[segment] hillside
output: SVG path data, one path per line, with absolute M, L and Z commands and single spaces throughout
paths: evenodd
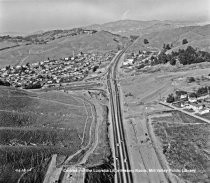
M 89 29 L 91 29 L 100 31 L 101 30 L 105 30 L 113 33 L 122 35 L 126 36 L 135 35 L 140 35 L 140 36 L 144 34 L 160 31 L 172 29 L 189 25 L 194 24 L 189 22 L 185 22 L 167 21 L 169 20 L 163 21 L 155 20 L 151 21 L 147 21 L 131 20 L 121 20 L 119 21 L 111 22 L 99 25 L 100 24 L 91 25 L 84 28 Z
M 55 58 L 53 59 L 63 58 L 72 55 L 74 50 L 76 54 L 81 51 L 86 52 L 93 52 L 97 51 L 100 52 L 105 52 L 113 50 L 117 50 L 119 46 L 125 45 L 128 41 L 128 38 L 113 34 L 106 31 L 100 31 L 98 32 L 94 31 L 90 31 L 87 33 L 80 33 L 72 35 L 68 32 L 61 33 L 60 31 L 49 31 L 44 33 L 36 35 L 31 35 L 23 39 L 28 41 L 28 44 L 23 44 L 19 46 L 14 47 L 0 51 L 0 66 L 11 65 L 19 65 L 27 63 L 27 62 L 32 63 L 45 60 L 48 58 Z
M 173 44 L 172 50 L 175 50 L 181 48 L 185 48 L 190 45 L 201 50 L 206 51 L 210 51 L 210 25 L 205 25 L 203 26 L 191 26 L 181 27 L 173 29 L 155 32 L 147 34 L 144 35 L 140 37 L 130 49 L 131 50 L 135 51 L 142 50 L 161 50 L 163 46 L 163 44 Z M 188 44 L 183 45 L 182 42 L 183 39 L 187 39 L 188 43 Z M 148 44 L 144 44 L 144 39 L 146 39 L 150 42 Z
M 25 169 L 29 172 L 24 177 L 24 182 L 42 182 L 50 159 L 53 154 L 58 154 L 58 163 L 60 163 L 68 156 L 79 150 L 82 146 L 86 146 L 89 141 L 89 132 L 92 121 L 92 110 L 88 101 L 84 101 L 82 97 L 68 94 L 56 91 L 44 92 L 30 92 L 10 87 L 4 87 L 0 86 L 0 166 L 0 182 L 18 182 Z

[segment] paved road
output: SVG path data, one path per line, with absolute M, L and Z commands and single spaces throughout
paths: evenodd
M 193 113 L 188 112 L 184 110 L 174 106 L 168 103 L 164 102 L 159 102 L 160 104 L 171 108 L 184 113 L 198 119 L 210 124 L 210 120 L 204 118 L 196 115 Z

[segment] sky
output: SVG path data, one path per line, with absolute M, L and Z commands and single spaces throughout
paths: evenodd
M 210 22 L 210 0 L 0 0 L 0 33 L 6 32 L 29 33 L 35 32 L 40 30 L 61 29 L 66 29 L 94 24 L 100 24 L 112 21 L 128 19 L 133 20 L 172 20 Z

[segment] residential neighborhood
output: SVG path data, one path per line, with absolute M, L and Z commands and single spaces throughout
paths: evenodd
M 35 63 L 30 64 L 28 63 L 24 65 L 11 66 L 7 66 L 1 69 L 0 70 L 0 80 L 10 83 L 10 85 L 27 89 L 46 87 L 58 85 L 62 83 L 67 83 L 77 81 L 81 81 L 91 73 L 95 73 L 97 69 L 102 70 L 101 66 L 105 63 L 110 62 L 114 55 L 114 52 L 100 53 L 86 53 L 80 52 L 79 54 L 59 59 L 60 60 L 51 59 L 49 58 L 46 60 Z
M 127 69 L 139 69 L 147 67 L 150 67 L 151 65 L 152 60 L 151 62 L 151 60 L 158 55 L 158 52 L 156 51 L 148 51 L 142 50 L 144 51 L 140 51 L 136 53 L 133 52 L 128 54 L 127 55 L 122 65 L 122 68 Z

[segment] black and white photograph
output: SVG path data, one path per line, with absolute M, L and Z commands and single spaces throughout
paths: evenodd
M 210 0 L 0 0 L 0 183 L 210 183 Z

